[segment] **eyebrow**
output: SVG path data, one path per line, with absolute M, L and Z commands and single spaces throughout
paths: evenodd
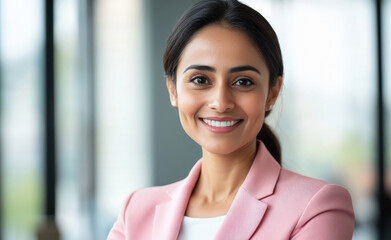
M 239 66 L 231 68 L 228 72 L 231 73 L 239 72 L 244 71 L 253 71 L 261 75 L 261 72 L 257 69 L 256 68 L 249 65 L 241 65 L 243 66 Z M 189 70 L 193 69 L 197 70 L 201 70 L 213 72 L 216 72 L 216 69 L 210 66 L 204 65 L 190 65 L 185 69 L 183 73 L 184 73 Z
M 184 73 L 189 70 L 193 69 L 198 70 L 203 70 L 207 71 L 216 72 L 216 69 L 212 67 L 205 65 L 191 65 L 185 69 L 183 73 Z
M 249 65 L 244 65 L 242 66 L 234 67 L 229 70 L 229 73 L 231 73 L 245 71 L 253 71 L 259 74 L 260 76 L 261 74 L 261 72 L 257 69 L 256 68 Z

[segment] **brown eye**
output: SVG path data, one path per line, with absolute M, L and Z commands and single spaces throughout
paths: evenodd
M 192 82 L 197 85 L 202 85 L 209 84 L 209 82 L 205 77 L 199 76 L 197 76 L 193 78 L 192 77 L 191 82 Z
M 234 85 L 239 86 L 250 86 L 254 84 L 250 79 L 241 79 L 237 80 L 234 84 Z

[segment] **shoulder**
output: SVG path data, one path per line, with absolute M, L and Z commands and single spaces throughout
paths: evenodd
M 173 190 L 179 186 L 184 180 L 182 180 L 169 184 L 160 186 L 156 186 L 143 188 L 136 190 L 129 194 L 125 201 L 123 205 L 124 210 L 129 213 L 132 212 L 139 212 L 147 209 L 147 210 L 163 202 L 170 200 L 168 192 Z
M 128 198 L 130 198 L 132 203 L 133 202 L 137 202 L 141 201 L 143 203 L 149 203 L 153 204 L 154 202 L 157 203 L 164 201 L 168 196 L 169 198 L 168 192 L 173 190 L 179 186 L 184 180 L 181 180 L 170 184 L 159 186 L 155 186 L 143 188 L 136 190 L 129 195 Z
M 280 177 L 278 186 L 280 190 L 285 191 L 293 195 L 296 195 L 301 198 L 305 198 L 305 203 L 307 208 L 304 210 L 307 212 L 311 211 L 312 208 L 338 208 L 338 207 L 347 209 L 348 210 L 352 210 L 352 200 L 350 194 L 347 189 L 341 186 L 321 180 L 305 176 L 285 169 L 281 169 Z
M 341 208 L 353 212 L 352 201 L 350 194 L 344 187 L 321 180 L 305 176 L 282 168 L 281 170 L 279 179 L 275 190 L 276 194 L 288 197 L 294 203 L 300 203 L 301 207 L 306 208 L 301 210 L 308 212 L 315 208 L 319 208 L 319 210 L 323 208 Z
M 276 195 L 289 202 L 289 206 L 295 206 L 294 210 L 295 214 L 295 226 L 292 235 L 301 240 L 300 236 L 306 239 L 312 239 L 320 234 L 326 235 L 325 239 L 350 239 L 353 232 L 354 224 L 354 214 L 351 196 L 345 188 L 335 184 L 301 175 L 285 169 L 281 169 L 279 180 L 275 190 Z
M 114 224 L 109 234 L 108 239 L 126 239 L 127 234 L 131 234 L 132 238 L 139 238 L 135 236 L 149 236 L 152 230 L 154 213 L 156 205 L 169 200 L 168 191 L 172 190 L 179 186 L 183 180 L 168 185 L 138 189 L 129 194 L 122 205 L 121 209 L 116 222 Z
M 297 195 L 302 198 L 306 197 L 311 198 L 317 194 L 322 193 L 332 194 L 331 195 L 335 194 L 347 197 L 351 200 L 349 192 L 344 188 L 338 185 L 330 183 L 326 181 L 321 180 L 305 176 L 288 170 L 281 167 L 281 170 L 277 185 L 276 186 L 276 191 L 283 192 L 287 194 Z

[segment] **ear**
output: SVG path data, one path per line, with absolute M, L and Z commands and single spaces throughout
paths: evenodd
M 172 81 L 171 77 L 167 77 L 166 82 L 168 91 L 170 96 L 170 100 L 173 107 L 177 107 L 178 104 L 177 99 L 177 95 L 176 86 L 174 82 Z
M 266 110 L 269 111 L 271 110 L 276 102 L 280 92 L 282 84 L 282 76 L 279 76 L 276 80 L 276 84 L 269 90 L 269 94 L 266 103 Z

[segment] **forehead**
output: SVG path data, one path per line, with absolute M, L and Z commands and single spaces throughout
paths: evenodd
M 209 25 L 196 32 L 183 51 L 178 66 L 178 70 L 182 69 L 191 64 L 204 64 L 213 66 L 217 68 L 227 68 L 247 64 L 255 66 L 262 69 L 266 68 L 266 65 L 262 55 L 250 37 L 245 32 L 231 27 L 214 24 L 215 25 Z

